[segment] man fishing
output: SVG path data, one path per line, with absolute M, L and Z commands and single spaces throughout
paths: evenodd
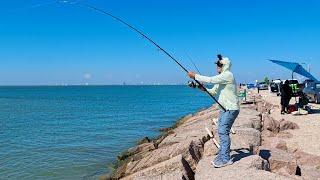
M 219 119 L 218 124 L 218 132 L 220 140 L 220 146 L 219 152 L 217 156 L 212 163 L 214 167 L 218 168 L 233 164 L 233 161 L 230 156 L 230 149 L 231 141 L 229 136 L 231 128 L 240 111 L 239 101 L 237 95 L 237 88 L 235 79 L 233 74 L 230 70 L 231 66 L 231 63 L 229 59 L 218 54 L 218 60 L 215 64 L 217 69 L 218 75 L 211 77 L 204 76 L 190 72 L 188 73 L 189 77 L 198 81 L 205 83 L 209 83 L 214 84 L 213 89 L 206 89 L 209 93 L 216 97 L 217 97 L 219 103 L 220 103 L 225 107 L 226 111 L 221 110 Z
M 236 83 L 232 73 L 230 71 L 231 64 L 228 58 L 224 58 L 220 55 L 218 55 L 217 68 L 219 75 L 211 77 L 207 77 L 199 75 L 189 71 L 176 59 L 167 51 L 154 41 L 148 36 L 141 31 L 120 18 L 108 12 L 93 6 L 79 2 L 75 3 L 71 3 L 68 1 L 56 1 L 59 3 L 77 4 L 90 9 L 98 12 L 110 17 L 126 26 L 143 37 L 165 54 L 173 61 L 184 71 L 189 74 L 190 77 L 196 80 L 196 83 L 199 84 L 199 81 L 216 84 L 212 89 L 206 89 L 201 85 L 200 85 L 207 94 L 217 103 L 221 110 L 219 121 L 219 135 L 221 144 L 221 148 L 219 149 L 219 153 L 213 163 L 215 167 L 222 167 L 233 163 L 230 157 L 230 139 L 229 135 L 232 125 L 239 113 L 239 105 L 237 96 L 237 92 Z M 218 97 L 219 101 L 214 97 L 214 96 Z

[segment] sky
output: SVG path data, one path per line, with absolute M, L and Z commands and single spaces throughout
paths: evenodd
M 314 0 L 305 1 L 299 0 L 274 0 L 264 1 L 240 0 L 236 1 L 228 0 L 197 0 L 163 0 L 159 1 L 141 0 L 132 1 L 118 0 L 85 0 L 83 1 L 120 17 L 148 35 L 162 47 L 168 51 L 190 70 L 196 71 L 189 58 L 193 60 L 202 74 L 211 76 L 216 74 L 214 63 L 218 52 L 230 58 L 233 64 L 232 69 L 238 82 L 247 83 L 262 79 L 267 76 L 271 79 L 284 79 L 292 77 L 290 71 L 271 63 L 266 59 L 276 59 L 304 63 L 303 67 L 311 66 L 311 72 L 315 77 L 320 78 L 320 22 L 320 1 Z M 109 17 L 86 8 L 73 4 L 59 4 L 52 0 L 32 0 L 26 1 L 18 0 L 0 1 L 0 85 L 41 85 L 82 84 L 134 84 L 182 84 L 188 81 L 186 74 L 178 66 L 151 44 L 133 31 Z

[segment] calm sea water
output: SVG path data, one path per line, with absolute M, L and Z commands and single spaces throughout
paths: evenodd
M 0 179 L 96 179 L 99 175 L 108 172 L 108 165 L 115 161 L 118 154 L 124 150 L 135 145 L 138 139 L 145 136 L 154 137 L 160 134 L 158 130 L 162 127 L 167 127 L 171 125 L 179 118 L 187 114 L 209 106 L 213 102 L 204 94 L 184 86 L 74 86 L 72 87 L 0 87 Z

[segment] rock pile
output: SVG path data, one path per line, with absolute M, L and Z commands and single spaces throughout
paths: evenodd
M 112 176 L 104 179 L 120 179 L 129 180 L 133 179 L 146 180 L 190 180 L 197 179 L 201 180 L 206 179 L 297 179 L 301 178 L 310 179 L 316 179 L 320 177 L 320 157 L 311 155 L 297 150 L 289 150 L 285 140 L 293 136 L 287 131 L 299 128 L 296 123 L 283 119 L 279 120 L 273 119 L 270 114 L 276 106 L 266 103 L 261 96 L 254 96 L 255 103 L 242 105 L 240 113 L 233 126 L 236 133 L 231 135 L 232 142 L 231 149 L 232 158 L 234 159 L 234 165 L 221 168 L 213 168 L 211 162 L 219 151 L 210 138 L 205 130 L 206 126 L 214 134 L 214 138 L 219 141 L 216 128 L 213 124 L 213 119 L 218 117 L 219 111 L 215 106 L 192 115 L 187 116 L 178 122 L 174 127 L 163 129 L 164 134 L 154 141 L 146 138 L 138 145 L 130 149 L 117 158 L 122 162 Z

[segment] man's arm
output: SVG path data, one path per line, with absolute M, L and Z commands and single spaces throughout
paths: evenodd
M 215 96 L 217 94 L 217 90 L 219 86 L 219 84 L 216 84 L 212 87 L 214 88 L 208 89 L 207 87 L 207 91 L 212 95 Z
M 197 80 L 205 83 L 220 84 L 227 84 L 232 83 L 232 79 L 231 75 L 230 75 L 226 73 L 224 73 L 214 76 L 210 77 L 204 76 L 197 74 L 195 74 L 195 80 Z

